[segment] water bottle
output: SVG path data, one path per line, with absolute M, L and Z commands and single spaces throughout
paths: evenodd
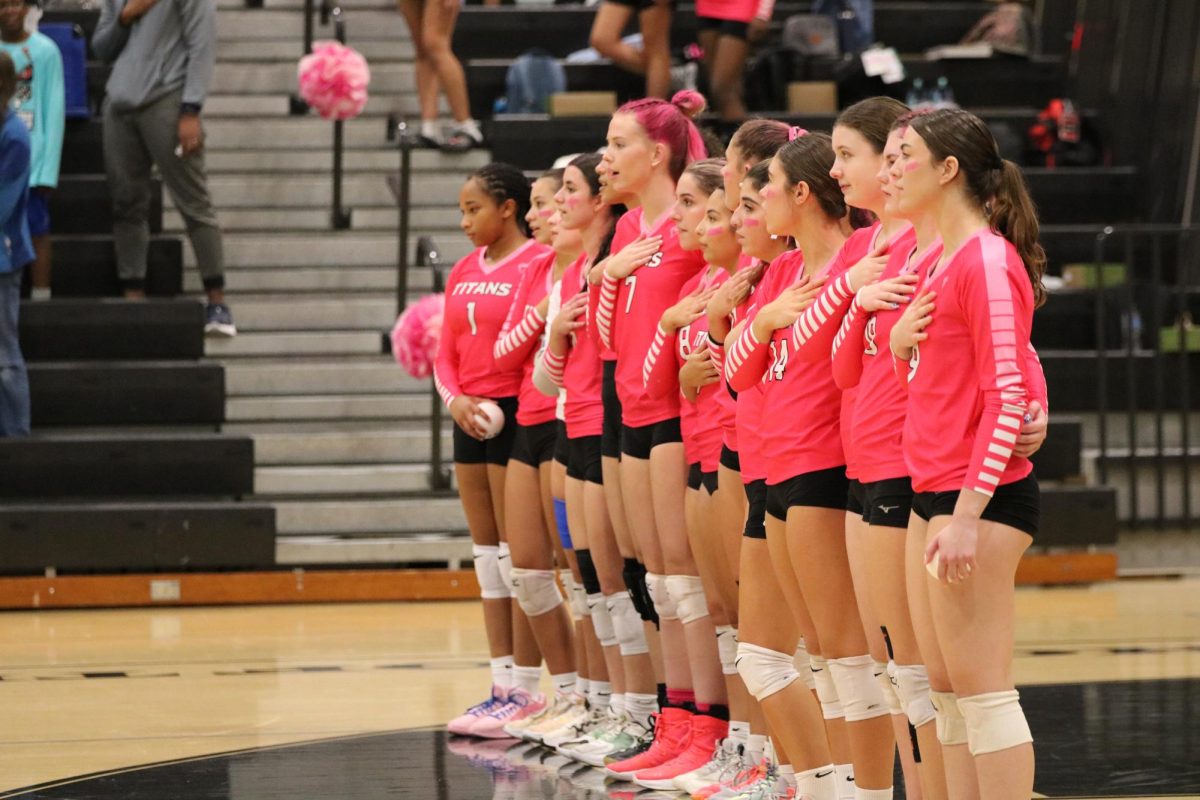
M 1061 142 L 1075 144 L 1080 141 L 1080 118 L 1076 107 L 1069 98 L 1063 98 L 1062 103 L 1062 110 L 1058 125 L 1058 137 Z
M 907 95 L 907 104 L 910 109 L 917 109 L 921 107 L 925 101 L 924 92 L 924 83 L 922 78 L 918 77 L 913 80 Z
M 957 108 L 954 93 L 946 76 L 941 76 L 937 82 L 935 107 L 940 108 Z

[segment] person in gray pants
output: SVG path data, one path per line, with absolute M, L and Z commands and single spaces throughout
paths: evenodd
M 214 71 L 216 42 L 216 13 L 214 0 L 105 0 L 91 46 L 98 57 L 113 64 L 104 105 L 104 151 L 108 179 L 113 198 L 114 235 L 119 277 L 128 299 L 144 298 L 149 238 L 148 214 L 151 200 L 151 168 L 156 166 L 183 216 L 207 295 L 206 334 L 224 336 L 237 334 L 232 315 L 224 299 L 224 266 L 222 236 L 209 194 L 203 154 L 204 136 L 199 115 Z

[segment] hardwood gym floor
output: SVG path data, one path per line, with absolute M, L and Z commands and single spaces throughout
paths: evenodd
M 435 727 L 481 697 L 487 684 L 486 649 L 476 602 L 92 611 L 7 612 L 0 618 L 0 796 L 71 800 L 225 798 L 241 800 L 410 797 L 458 799 L 608 797 L 587 772 L 577 774 L 512 743 L 448 741 Z M 1017 678 L 1038 744 L 1038 791 L 1052 797 L 1200 797 L 1200 580 L 1124 581 L 1073 589 L 1022 589 L 1018 595 Z

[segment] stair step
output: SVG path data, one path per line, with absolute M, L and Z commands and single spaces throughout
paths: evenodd
M 356 364 L 317 362 L 274 364 L 230 364 L 225 366 L 227 397 L 344 393 L 372 394 L 377 393 L 423 393 L 428 391 L 430 381 L 413 379 L 391 359 L 378 356 L 375 363 Z
M 218 64 L 213 79 L 211 91 L 215 94 L 236 94 L 240 95 L 271 94 L 291 95 L 298 90 L 297 63 L 300 56 L 297 37 L 292 43 L 295 55 L 291 58 L 273 61 L 267 60 L 240 63 Z M 371 75 L 369 92 L 387 95 L 412 91 L 414 86 L 414 66 L 410 63 L 395 63 L 379 62 L 370 64 Z
M 240 150 L 249 149 L 269 151 L 298 148 L 331 148 L 333 139 L 333 123 L 313 116 L 305 116 L 283 119 L 255 120 L 252 125 L 241 119 L 214 119 L 205 122 L 206 148 L 212 150 L 229 149 Z M 344 125 L 344 143 L 347 148 L 391 149 L 386 141 L 386 128 L 376 119 L 348 120 Z
M 219 70 L 232 68 L 239 62 L 255 62 L 285 60 L 298 61 L 302 54 L 301 38 L 290 40 L 264 40 L 218 41 L 216 55 Z M 368 41 L 351 41 L 354 48 L 360 52 L 371 64 L 412 62 L 414 55 L 412 40 L 396 41 Z
M 292 117 L 290 97 L 296 92 L 295 87 L 287 93 L 229 94 L 210 96 L 205 103 L 205 120 L 239 118 L 266 119 Z M 357 118 L 361 119 L 370 118 L 379 120 L 382 130 L 383 118 L 391 114 L 416 118 L 421 114 L 418 95 L 410 88 L 406 90 L 372 93 Z M 450 108 L 444 99 L 439 99 L 439 115 L 448 116 Z M 318 117 L 315 111 L 309 111 L 308 116 Z
M 474 561 L 471 540 L 466 535 L 428 534 L 411 534 L 403 536 L 342 537 L 338 536 L 291 536 L 279 538 L 276 545 L 276 562 L 282 565 L 301 566 L 331 564 L 343 565 L 392 563 L 396 564 L 444 562 L 449 569 L 467 568 Z
M 420 497 L 402 499 L 358 501 L 281 501 L 276 504 L 277 516 L 277 528 L 281 536 L 293 535 L 368 533 L 388 533 L 466 530 L 466 521 L 458 498 Z
M 386 464 L 410 462 L 424 466 L 429 456 L 430 438 L 427 424 L 409 430 L 373 429 L 355 431 L 271 432 L 258 433 L 254 435 L 257 465 Z M 443 427 L 443 453 L 448 458 L 451 452 L 452 440 L 450 429 L 451 424 L 448 420 Z
M 217 16 L 217 35 L 220 42 L 238 41 L 285 40 L 294 45 L 303 39 L 304 19 L 299 7 L 295 9 L 224 9 Z M 345 14 L 345 25 L 348 42 L 357 47 L 360 42 L 376 40 L 393 43 L 410 40 L 409 30 L 403 18 L 394 7 L 380 7 L 377 2 L 374 7 L 348 9 Z M 334 38 L 333 24 L 322 26 L 318 15 L 315 19 L 314 39 L 318 40 Z
M 245 173 L 251 175 L 276 172 L 291 175 L 310 173 L 328 177 L 332 168 L 332 153 L 328 147 L 279 151 L 233 150 L 214 150 L 206 155 L 207 174 L 214 176 L 224 173 Z M 459 174 L 479 168 L 490 161 L 486 150 L 474 150 L 461 154 L 450 154 L 429 148 L 418 148 L 411 152 L 411 166 L 413 173 L 447 171 Z M 382 172 L 396 172 L 400 165 L 400 155 L 395 149 L 387 148 L 367 150 L 346 150 L 342 167 L 347 173 L 364 172 L 375 176 Z
M 369 330 L 378 332 L 390 329 L 394 322 L 396 305 L 394 297 L 359 299 L 332 298 L 310 299 L 303 297 L 281 295 L 271 300 L 239 300 L 234 310 L 240 331 L 263 331 Z
M 55 299 L 47 302 L 23 302 L 20 311 L 21 348 L 27 361 L 96 359 L 100 360 L 155 359 L 197 359 L 203 354 L 204 344 L 203 330 L 204 313 L 202 304 L 188 300 L 147 300 L 143 301 Z M 428 275 L 428 271 L 418 271 L 413 276 Z
M 392 494 L 399 492 L 423 492 L 429 489 L 429 470 L 425 464 L 386 464 L 382 465 L 258 467 L 255 471 L 255 486 L 259 496 L 347 495 Z
M 256 232 L 260 234 L 326 232 L 331 230 L 331 206 L 327 204 L 320 207 L 304 208 L 253 208 L 218 210 L 217 214 L 222 230 L 228 233 Z M 409 220 L 410 236 L 414 238 L 424 235 L 433 235 L 440 242 L 464 238 L 459 227 L 459 213 L 449 205 L 410 209 Z M 351 207 L 351 231 L 377 233 L 386 232 L 395 236 L 398 227 L 399 211 L 394 207 Z M 175 210 L 164 212 L 163 223 L 164 231 L 180 236 L 186 231 L 182 215 Z
M 329 209 L 332 197 L 332 179 L 328 176 L 288 175 L 245 175 L 231 176 L 227 174 L 209 178 L 208 184 L 214 203 L 223 209 L 246 208 L 310 208 Z M 465 174 L 421 174 L 413 178 L 411 188 L 414 207 L 437 206 L 443 208 L 451 219 L 456 219 L 458 196 L 466 176 Z M 343 202 L 348 207 L 370 206 L 396 208 L 396 200 L 383 174 L 369 175 L 355 174 L 345 176 L 343 182 Z M 168 197 L 163 207 L 173 209 L 178 206 Z
M 397 281 L 396 267 L 383 266 L 358 268 L 306 268 L 276 269 L 232 268 L 226 270 L 227 294 L 232 300 L 246 293 L 264 293 L 285 292 L 323 294 L 329 292 L 352 293 L 377 292 L 394 292 Z M 202 280 L 196 271 L 185 274 L 184 287 L 187 292 L 199 292 L 202 287 Z M 418 296 L 429 292 L 428 278 L 424 286 L 410 287 L 409 297 Z
M 297 358 L 315 355 L 377 355 L 381 349 L 381 339 L 379 333 L 367 332 L 326 332 L 322 333 L 242 333 L 231 339 L 211 338 L 205 339 L 205 354 L 211 358 L 229 359 L 269 355 L 281 357 Z
M 394 234 L 367 232 L 330 231 L 320 236 L 313 234 L 263 234 L 229 233 L 224 238 L 225 263 L 230 267 L 330 267 L 353 266 L 394 266 L 397 258 L 397 240 Z M 463 236 L 438 238 L 439 251 L 445 264 L 451 265 L 472 251 L 472 244 Z M 190 247 L 184 251 L 184 266 L 195 266 L 195 256 Z M 410 247 L 415 248 L 418 236 L 410 236 Z
M 431 401 L 430 397 L 417 394 L 363 395 L 332 394 L 328 395 L 230 398 L 226 403 L 226 418 L 232 422 L 353 419 L 366 420 L 386 420 L 419 419 L 428 417 Z
M 225 390 L 223 369 L 219 364 L 197 361 L 84 361 L 78 362 L 40 362 L 30 364 L 28 371 L 34 429 L 44 426 L 88 426 L 137 424 L 220 424 L 225 414 Z

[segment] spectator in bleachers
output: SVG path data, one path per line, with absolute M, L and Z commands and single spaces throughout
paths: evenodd
M 204 138 L 200 115 L 214 70 L 216 45 L 216 8 L 213 0 L 105 0 L 92 42 L 94 53 L 114 66 L 106 87 L 104 110 L 104 147 L 107 172 L 114 204 L 114 235 L 119 273 L 128 299 L 144 298 L 149 238 L 148 216 L 151 199 L 151 167 L 155 164 L 184 219 L 208 299 L 205 333 L 221 336 L 237 335 L 232 315 L 224 299 L 224 262 L 222 236 L 208 190 L 203 150 Z
M 8 105 L 17 87 L 17 77 L 12 58 L 0 51 L 0 113 L 3 117 L 0 127 L 0 229 L 5 241 L 0 250 L 0 437 L 28 436 L 30 429 L 30 398 L 26 366 L 20 349 L 18 320 L 20 304 L 20 289 L 24 267 L 34 260 L 34 252 L 30 240 L 26 207 L 29 188 L 31 146 L 29 133 L 24 123 Z
M 12 108 L 27 126 L 31 141 L 30 195 L 28 199 L 28 222 L 36 257 L 32 269 L 32 296 L 36 301 L 50 297 L 51 259 L 49 201 L 58 181 L 65 122 L 65 92 L 62 56 L 56 43 L 42 33 L 28 31 L 27 20 L 31 7 L 37 9 L 34 0 L 0 0 L 0 47 L 13 60 L 17 78 L 16 90 L 11 102 Z
M 482 143 L 483 135 L 477 121 L 471 117 L 465 74 L 461 63 L 451 48 L 451 41 L 460 7 L 458 0 L 398 0 L 399 9 L 409 28 L 415 51 L 415 79 L 420 108 L 421 122 L 420 136 L 425 144 L 453 152 L 465 151 Z M 455 123 L 450 133 L 443 139 L 438 121 L 439 116 L 438 101 L 439 91 L 444 92 Z
M 671 97 L 671 74 L 670 35 L 674 3 L 670 0 L 600 0 L 589 37 L 591 47 L 623 70 L 646 76 L 645 97 Z M 640 48 L 622 40 L 623 31 L 636 12 L 643 41 Z

